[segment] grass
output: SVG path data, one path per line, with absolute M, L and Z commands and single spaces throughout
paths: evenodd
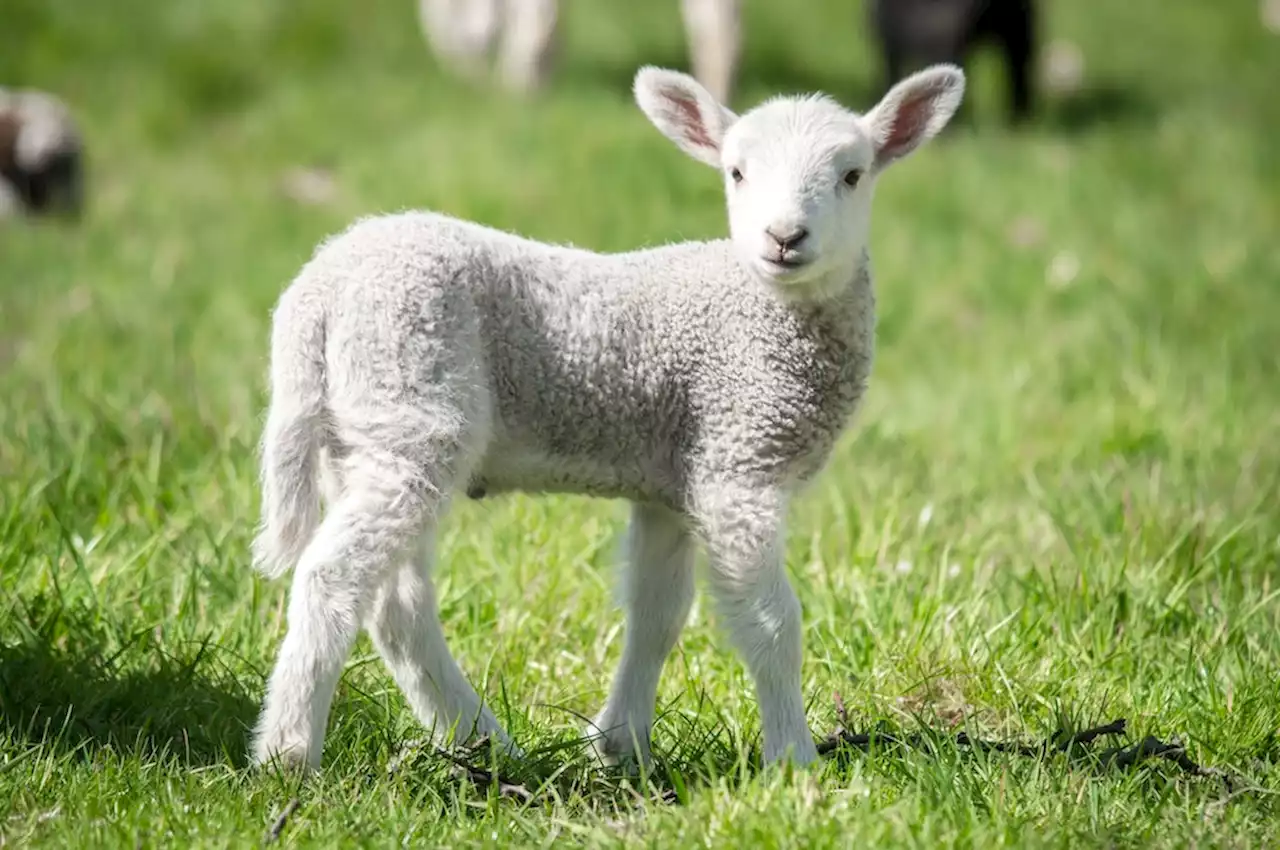
M 795 509 L 787 559 L 805 609 L 805 686 L 815 733 L 836 723 L 830 693 L 838 688 L 858 726 L 945 730 L 955 720 L 975 734 L 1030 739 L 1123 715 L 1136 736 L 1182 736 L 1197 761 L 1238 772 L 1252 790 L 1224 802 L 1218 786 L 1158 765 L 1124 773 L 957 749 L 858 754 L 803 775 L 757 771 L 758 733 L 752 689 L 705 607 L 697 608 L 661 686 L 657 784 L 681 789 L 680 805 L 635 804 L 635 792 L 595 772 L 574 744 L 577 718 L 601 704 L 622 637 L 609 576 L 624 506 L 571 498 L 509 498 L 457 505 L 443 536 L 438 587 L 451 647 L 521 743 L 542 753 L 527 779 L 556 773 L 557 803 L 521 805 L 460 784 L 428 753 L 386 766 L 420 730 L 366 640 L 358 645 L 334 703 L 323 774 L 305 782 L 244 770 L 245 743 L 282 630 L 286 583 L 265 583 L 247 567 L 270 305 L 319 239 L 366 212 L 425 205 L 542 238 L 613 250 L 724 232 L 719 182 L 660 138 L 630 102 L 626 84 L 639 63 L 686 64 L 677 16 L 626 3 L 566 3 L 568 47 L 554 89 L 532 104 L 448 81 L 432 66 L 407 3 L 261 2 L 10 0 L 0 32 L 0 83 L 41 85 L 64 93 L 82 114 L 92 150 L 92 210 L 79 228 L 13 223 L 0 232 L 0 843 L 28 846 L 235 846 L 257 843 L 290 797 L 302 801 L 281 834 L 287 844 L 848 846 L 1265 846 L 1280 843 L 1280 357 L 1280 100 L 1280 53 L 1252 3 L 1053 2 L 1048 29 L 1084 50 L 1087 90 L 1053 99 L 1034 126 L 1013 134 L 999 124 L 999 69 L 987 58 L 975 68 L 972 123 L 895 170 L 881 185 L 872 235 L 882 313 L 878 362 L 865 408 L 826 473 Z M 858 107 L 873 102 L 877 67 L 858 15 L 836 0 L 814 3 L 813 15 L 761 0 L 749 3 L 743 106 L 777 90 L 824 89 Z M 280 191 L 280 175 L 293 165 L 331 168 L 338 192 L 327 205 L 297 204 Z

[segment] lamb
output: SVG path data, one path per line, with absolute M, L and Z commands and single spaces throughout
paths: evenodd
M 37 215 L 60 212 L 75 216 L 81 211 L 83 190 L 83 156 L 81 135 L 66 105 L 52 94 L 35 90 L 8 90 L 0 87 L 0 218 L 21 213 Z
M 521 753 L 465 678 L 446 647 L 431 578 L 433 535 L 455 493 L 570 492 L 633 502 L 621 594 L 627 620 L 623 653 L 605 705 L 586 730 L 603 760 L 632 765 L 648 760 L 658 680 L 691 607 L 695 546 L 708 552 L 710 592 L 755 685 L 766 762 L 810 763 L 817 755 L 801 696 L 801 609 L 782 562 L 784 516 L 792 496 L 818 473 L 866 390 L 874 356 L 875 304 L 867 243 L 873 190 L 883 171 L 943 129 L 963 98 L 965 74 L 954 66 L 936 66 L 899 81 L 865 116 L 845 109 L 824 95 L 773 98 L 738 117 L 686 74 L 645 66 L 635 76 L 634 93 L 642 113 L 684 153 L 718 170 L 725 181 L 730 238 L 609 254 L 538 242 L 429 211 L 368 217 L 320 245 L 275 306 L 271 339 L 270 402 L 261 445 L 262 521 L 254 543 L 255 564 L 269 577 L 294 569 L 283 639 L 254 736 L 253 761 L 318 769 L 332 695 L 359 628 L 365 628 L 421 722 L 457 742 L 479 735 L 516 757 Z
M 501 79 L 511 90 L 528 91 L 541 87 L 550 72 L 559 24 L 559 0 L 418 0 L 419 22 L 428 44 L 439 59 L 456 71 L 477 76 L 501 29 L 498 64 Z M 689 42 L 694 76 L 721 101 L 729 100 L 739 59 L 741 32 L 741 0 L 680 0 L 682 17 Z

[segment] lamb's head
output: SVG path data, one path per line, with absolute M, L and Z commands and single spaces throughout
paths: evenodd
M 819 297 L 851 281 L 866 247 L 874 183 L 885 168 L 940 132 L 961 102 L 966 81 L 962 70 L 941 64 L 903 78 L 867 114 L 854 113 L 822 95 L 773 98 L 738 117 L 721 104 L 702 86 L 686 74 L 650 67 L 638 71 L 634 94 L 641 109 L 658 128 L 690 156 L 721 171 L 725 181 L 730 232 L 744 264 L 768 282 L 797 297 Z

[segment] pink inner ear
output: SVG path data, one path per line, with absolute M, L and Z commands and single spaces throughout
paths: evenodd
M 910 93 L 898 104 L 888 134 L 880 146 L 882 156 L 891 158 L 907 151 L 918 142 L 932 114 L 932 106 L 938 92 L 931 87 Z
M 664 92 L 664 96 L 675 109 L 678 114 L 674 116 L 688 142 L 716 151 L 716 145 L 707 132 L 696 100 L 683 91 L 668 88 Z

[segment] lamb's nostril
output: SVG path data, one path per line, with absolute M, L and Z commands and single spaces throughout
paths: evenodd
M 765 229 L 766 233 L 784 250 L 797 248 L 809 234 L 808 229 L 800 225 L 789 229 L 770 227 Z

